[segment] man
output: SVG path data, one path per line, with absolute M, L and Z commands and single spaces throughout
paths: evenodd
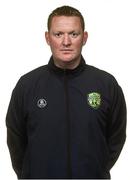
M 82 48 L 86 43 L 88 35 L 84 30 L 85 26 L 83 17 L 77 9 L 67 6 L 63 6 L 54 10 L 50 15 L 48 19 L 48 32 L 45 33 L 46 40 L 52 51 L 52 55 L 48 64 L 36 69 L 21 77 L 13 91 L 6 119 L 7 129 L 7 140 L 11 156 L 13 167 L 19 179 L 27 178 L 25 179 L 49 179 L 58 178 L 65 179 L 70 178 L 75 179 L 79 178 L 94 179 L 106 179 L 110 178 L 110 170 L 118 158 L 124 144 L 126 136 L 126 107 L 124 97 L 121 89 L 114 77 L 106 72 L 85 64 L 84 59 L 81 54 Z

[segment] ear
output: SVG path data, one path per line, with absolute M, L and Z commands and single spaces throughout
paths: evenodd
M 86 43 L 88 38 L 88 32 L 86 31 L 84 32 L 83 45 L 87 44 Z
M 50 45 L 49 34 L 50 33 L 46 31 L 45 34 L 45 38 L 48 45 Z

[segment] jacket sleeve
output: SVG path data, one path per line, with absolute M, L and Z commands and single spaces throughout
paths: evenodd
M 110 170 L 113 166 L 117 160 L 120 154 L 126 139 L 126 105 L 123 93 L 121 88 L 116 81 L 111 88 L 112 96 L 111 110 L 109 116 L 108 134 L 108 142 L 109 156 L 108 169 Z
M 24 155 L 26 150 L 27 142 L 26 128 L 25 117 L 23 107 L 23 99 L 22 90 L 22 86 L 18 83 L 12 93 L 12 95 L 8 109 L 8 111 L 6 117 L 7 135 L 7 143 L 9 150 L 11 158 L 13 168 L 19 179 L 22 170 L 22 166 Z

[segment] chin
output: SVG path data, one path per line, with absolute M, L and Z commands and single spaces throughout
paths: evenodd
M 62 60 L 60 61 L 65 62 L 69 62 L 74 61 L 72 60 L 76 58 L 73 56 L 64 56 L 59 58 Z

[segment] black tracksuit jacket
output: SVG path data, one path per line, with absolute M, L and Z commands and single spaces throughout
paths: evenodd
M 78 67 L 72 70 L 64 70 L 57 67 L 54 64 L 53 58 L 51 56 L 49 63 L 46 65 L 36 69 L 21 77 L 13 91 L 6 118 L 7 132 L 7 141 L 11 156 L 12 164 L 18 178 L 23 179 L 50 179 L 56 178 L 67 179 L 80 179 L 84 178 L 89 179 L 110 178 L 110 170 L 116 161 L 123 147 L 126 137 L 126 107 L 124 97 L 121 89 L 114 77 L 108 73 L 91 66 L 85 64 L 83 56 Z

